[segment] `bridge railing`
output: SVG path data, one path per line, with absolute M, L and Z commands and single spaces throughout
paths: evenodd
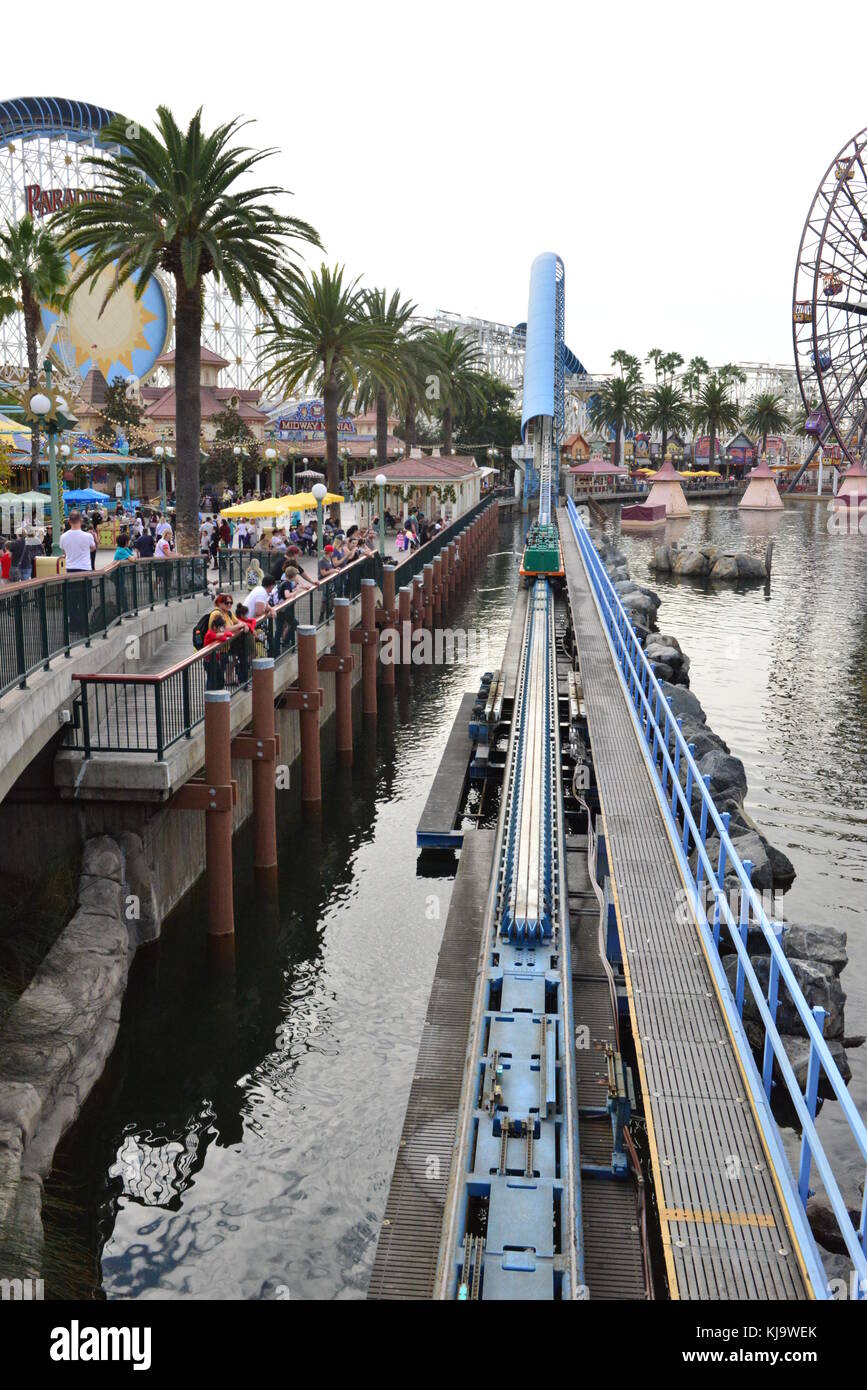
M 809 1007 L 781 944 L 783 924 L 770 920 L 752 882 L 752 863 L 741 860 L 730 837 L 728 813 L 720 813 L 709 791 L 710 777 L 701 773 L 695 758 L 695 746 L 684 738 L 681 719 L 675 717 L 575 505 L 568 499 L 568 515 L 653 773 L 660 802 L 671 827 L 692 907 L 711 953 L 711 964 L 732 1026 L 763 1132 L 776 1161 L 776 1170 L 817 1298 L 827 1298 L 827 1280 L 805 1213 L 814 1163 L 857 1276 L 857 1298 L 867 1298 L 867 1130 L 823 1036 L 824 1010 Z M 859 1223 L 854 1224 L 815 1124 L 821 1077 L 838 1103 L 865 1173 Z M 805 1086 L 802 1092 L 776 1023 L 782 987 L 787 992 L 810 1044 Z M 801 1127 L 797 1181 L 793 1178 L 770 1104 L 775 1066 Z M 762 1067 L 759 1071 L 742 1022 L 747 989 L 763 1032 Z M 761 984 L 748 953 L 749 936 L 757 931 L 763 936 L 770 962 L 767 987 Z M 737 953 L 737 971 L 733 993 L 723 969 L 719 948 L 723 931 Z M 727 874 L 736 876 L 736 913 L 732 908 L 725 882 Z M 714 832 L 720 847 L 714 863 L 708 854 L 708 838 Z
M 208 586 L 205 557 L 173 557 L 166 559 L 119 562 L 100 570 L 25 582 L 0 591 L 0 697 L 17 686 L 26 689 L 28 676 L 41 668 L 48 669 L 50 661 L 61 654 L 69 656 L 74 646 L 89 645 L 94 637 L 104 636 L 122 617 L 136 614 L 141 609 L 204 593 Z
M 254 656 L 270 656 L 279 664 L 297 649 L 298 626 L 321 627 L 332 618 L 335 598 L 358 599 L 363 578 L 379 579 L 381 564 L 378 556 L 365 557 L 271 609 L 257 621 L 255 632 L 245 631 L 223 643 L 198 650 L 164 671 L 153 673 L 122 672 L 72 673 L 81 688 L 76 700 L 75 721 L 68 745 L 89 757 L 95 752 L 151 753 L 160 761 L 169 747 L 191 734 L 204 720 L 205 690 L 226 689 L 233 696 L 249 687 Z

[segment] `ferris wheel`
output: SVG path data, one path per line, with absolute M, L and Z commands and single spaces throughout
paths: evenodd
M 799 384 L 807 414 L 806 433 L 814 438 L 814 449 L 836 442 L 848 462 L 863 461 L 867 450 L 867 128 L 848 141 L 828 167 L 811 204 L 802 235 L 795 272 L 792 311 L 795 361 Z
M 0 102 L 0 221 L 16 222 L 27 212 L 37 220 L 47 218 L 71 200 L 86 197 L 93 188 L 98 174 L 87 161 L 94 152 L 106 153 L 98 134 L 114 113 L 90 103 L 54 97 L 26 97 Z M 157 359 L 172 343 L 173 287 L 164 277 L 155 277 L 141 298 L 141 313 L 131 293 L 99 316 L 85 293 L 75 295 L 76 311 L 60 316 L 44 310 L 42 318 L 42 353 L 51 356 L 63 388 L 75 392 L 91 366 L 99 366 L 108 380 L 119 374 L 145 381 L 155 372 Z M 237 306 L 221 284 L 209 277 L 205 294 L 202 343 L 228 361 L 223 384 L 245 388 L 256 384 L 258 335 L 263 320 L 259 310 L 247 299 Z M 0 322 L 0 376 L 7 380 L 26 380 L 26 341 L 22 314 L 15 314 Z

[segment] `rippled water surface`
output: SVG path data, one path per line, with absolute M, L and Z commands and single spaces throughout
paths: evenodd
M 64 1252 L 65 1274 L 55 1289 L 122 1297 L 361 1298 L 365 1295 L 451 889 L 450 877 L 418 877 L 414 830 L 463 692 L 500 659 L 511 612 L 520 529 L 505 530 L 457 621 L 489 633 L 489 658 L 422 672 L 371 732 L 358 723 L 354 766 L 338 766 L 325 733 L 323 817 L 304 816 L 294 789 L 282 795 L 279 892 L 269 896 L 254 881 L 249 833 L 236 837 L 237 934 L 235 964 L 219 966 L 206 949 L 203 893 L 195 890 L 169 922 L 158 947 L 136 958 L 116 1053 L 60 1154 L 48 1194 L 49 1240 Z M 650 577 L 650 538 L 622 537 L 635 577 L 650 580 L 663 599 L 660 628 L 676 635 L 692 659 L 691 680 L 712 724 L 747 765 L 750 811 L 769 837 L 790 855 L 799 873 L 786 905 L 792 920 L 842 926 L 849 934 L 850 964 L 845 973 L 848 1032 L 867 1030 L 867 906 L 864 885 L 867 839 L 867 538 L 829 536 L 823 510 L 798 502 L 777 518 L 746 518 L 728 505 L 695 506 L 685 538 L 763 553 L 770 533 L 775 543 L 771 588 L 705 590 L 694 582 Z M 835 1106 L 825 1105 L 820 1129 L 853 1185 L 860 1176 Z M 867 1113 L 867 1049 L 851 1053 L 854 1097 Z

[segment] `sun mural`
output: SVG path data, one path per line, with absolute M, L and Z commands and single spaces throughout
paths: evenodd
M 92 367 L 97 367 L 108 381 L 117 375 L 135 375 L 143 379 L 152 372 L 156 358 L 167 348 L 171 327 L 171 310 L 166 292 L 158 280 L 150 278 L 141 299 L 135 297 L 136 283 L 131 279 L 105 301 L 106 293 L 113 283 L 115 268 L 110 265 L 75 294 L 67 311 L 62 316 L 44 309 L 42 315 L 45 340 L 52 353 L 64 369 L 83 378 Z M 76 276 L 86 259 L 73 252 L 70 261 L 70 276 Z

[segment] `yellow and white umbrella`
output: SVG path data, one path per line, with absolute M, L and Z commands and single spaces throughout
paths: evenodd
M 316 500 L 311 493 L 303 493 L 238 504 L 222 509 L 219 515 L 232 519 L 246 519 L 284 516 L 292 511 L 312 510 L 316 508 Z M 343 495 L 327 493 L 323 500 L 323 507 L 344 501 Z

